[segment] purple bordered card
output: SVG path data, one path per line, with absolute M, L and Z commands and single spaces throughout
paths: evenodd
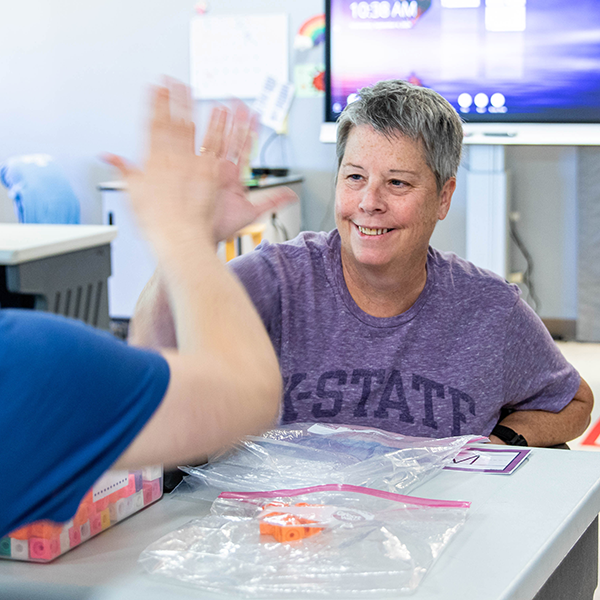
M 468 471 L 502 474 L 510 474 L 526 460 L 531 450 L 530 449 L 500 448 L 491 448 L 467 447 L 462 450 L 445 469 L 451 470 Z

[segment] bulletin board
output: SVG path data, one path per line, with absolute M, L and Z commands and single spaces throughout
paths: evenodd
M 284 14 L 268 15 L 198 16 L 192 20 L 190 33 L 191 69 L 191 84 L 194 97 L 198 99 L 216 99 L 233 97 L 244 98 L 256 98 L 260 93 L 266 77 L 270 76 L 281 82 L 287 82 L 289 78 L 289 65 L 288 54 L 289 50 L 288 16 Z

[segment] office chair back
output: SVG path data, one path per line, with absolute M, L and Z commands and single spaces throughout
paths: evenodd
M 77 252 L 57 255 L 16 265 L 0 266 L 0 308 L 15 307 L 46 311 L 78 319 L 102 329 L 109 329 L 107 280 L 111 273 L 110 260 L 110 245 L 81 250 Z M 27 224 L 59 224 L 76 225 L 80 223 L 80 204 L 65 176 L 50 155 L 35 154 L 10 158 L 0 165 L 0 180 L 8 190 L 19 222 Z
M 0 165 L 0 180 L 7 189 L 10 196 L 13 200 L 15 212 L 20 223 L 73 224 L 80 224 L 80 204 L 67 179 L 56 163 L 49 155 L 40 154 L 11 157 Z

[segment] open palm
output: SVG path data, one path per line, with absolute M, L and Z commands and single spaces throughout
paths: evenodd
M 288 188 L 282 186 L 254 192 L 254 202 L 250 201 L 247 189 L 242 180 L 241 175 L 249 161 L 255 125 L 255 120 L 243 104 L 239 102 L 228 124 L 229 113 L 224 107 L 217 107 L 213 110 L 209 124 L 201 149 L 201 153 L 211 153 L 217 157 L 217 177 L 219 188 L 214 219 L 214 230 L 215 242 L 230 238 L 239 230 L 255 221 L 263 213 L 274 210 L 296 199 L 296 195 Z M 228 134 L 224 136 L 222 132 L 228 128 Z

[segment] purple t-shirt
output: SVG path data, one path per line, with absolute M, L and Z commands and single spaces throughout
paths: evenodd
M 265 324 L 277 352 L 284 383 L 282 423 L 319 421 L 369 426 L 413 436 L 442 437 L 466 434 L 488 435 L 498 421 L 501 407 L 528 410 L 537 409 L 558 412 L 572 400 L 581 381 L 578 373 L 563 357 L 538 317 L 521 298 L 518 287 L 450 253 L 428 249 L 426 286 L 413 306 L 402 314 L 388 318 L 373 317 L 361 310 L 350 295 L 342 273 L 339 233 L 335 230 L 329 233 L 304 232 L 287 244 L 262 243 L 255 251 L 228 263 L 245 286 Z

